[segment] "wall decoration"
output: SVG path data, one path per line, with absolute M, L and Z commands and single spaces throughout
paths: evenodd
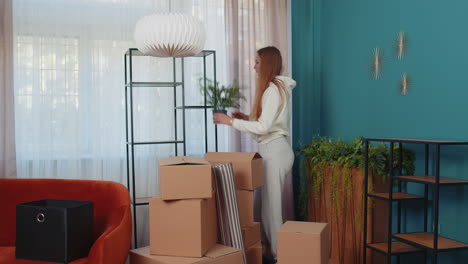
M 161 57 L 179 57 L 192 56 L 199 53 L 204 47 L 206 38 L 206 34 L 204 26 L 200 20 L 190 15 L 174 13 L 166 13 L 162 14 L 155 14 L 143 17 L 137 22 L 134 33 L 134 37 L 136 45 L 139 51 L 146 55 Z
M 382 74 L 382 53 L 379 47 L 375 47 L 372 52 L 372 62 L 371 69 L 372 77 L 376 80 L 381 78 Z
M 403 95 L 407 95 L 409 91 L 410 85 L 410 80 L 407 74 L 405 72 L 402 76 L 400 83 L 400 94 Z
M 396 55 L 399 60 L 403 59 L 404 55 L 405 57 L 407 43 L 407 39 L 406 34 L 404 31 L 400 31 L 397 35 L 396 42 Z

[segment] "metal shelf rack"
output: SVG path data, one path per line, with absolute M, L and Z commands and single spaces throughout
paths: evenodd
M 468 145 L 467 141 L 455 141 L 412 139 L 398 139 L 366 138 L 365 143 L 365 181 L 364 212 L 364 264 L 366 263 L 367 248 L 381 253 L 387 256 L 387 263 L 391 263 L 392 256 L 397 256 L 397 263 L 400 263 L 400 255 L 420 252 L 424 253 L 425 261 L 429 256 L 433 264 L 437 264 L 438 258 L 438 253 L 446 251 L 468 249 L 468 244 L 444 237 L 439 235 L 439 201 L 440 195 L 439 191 L 442 186 L 453 185 L 463 185 L 468 184 L 468 181 L 459 179 L 440 177 L 440 156 L 441 146 L 456 145 Z M 378 142 L 385 142 L 390 145 L 389 164 L 393 164 L 394 152 L 394 145 L 398 143 L 399 149 L 399 175 L 392 175 L 395 173 L 391 169 L 388 179 L 388 193 L 368 193 L 369 162 L 369 142 Z M 367 238 L 367 228 L 368 198 L 372 198 L 384 200 L 389 203 L 388 214 L 388 241 L 381 243 L 368 243 Z M 408 200 L 420 200 L 424 201 L 424 231 L 412 233 L 401 233 L 401 216 L 402 202 Z M 424 175 L 402 175 L 402 158 L 403 144 L 423 144 L 425 147 L 425 171 Z M 402 182 L 406 182 L 424 184 L 424 196 L 415 195 L 402 192 Z M 429 186 L 432 186 L 433 198 L 433 232 L 428 231 L 428 226 Z M 434 166 L 433 175 L 429 175 L 429 147 L 434 146 Z M 393 212 L 393 202 L 397 203 L 397 231 L 394 235 L 392 228 Z M 397 192 L 393 191 L 395 181 L 398 181 Z
M 138 197 L 136 190 L 135 157 L 135 146 L 140 145 L 173 144 L 176 156 L 181 154 L 185 156 L 187 151 L 186 122 L 186 110 L 190 109 L 204 111 L 204 120 L 205 152 L 209 152 L 208 145 L 208 109 L 213 108 L 207 104 L 206 86 L 207 88 L 207 59 L 212 59 L 213 67 L 214 82 L 216 82 L 216 55 L 215 51 L 209 50 L 205 50 L 191 57 L 172 58 L 172 73 L 173 71 L 172 81 L 162 82 L 136 82 L 133 77 L 134 71 L 134 60 L 135 56 L 148 56 L 143 54 L 137 48 L 129 48 L 124 55 L 125 79 L 124 85 L 125 89 L 126 154 L 127 166 L 127 187 L 130 193 L 133 213 L 133 220 L 134 248 L 138 247 L 137 216 L 136 212 L 137 206 L 148 205 L 148 201 L 150 197 Z M 164 87 L 173 89 L 174 119 L 174 140 L 158 141 L 135 141 L 134 134 L 134 104 L 133 91 L 141 87 Z M 185 105 L 184 61 L 190 58 L 198 58 L 203 60 L 203 77 L 202 81 L 204 85 L 204 104 L 199 106 L 189 106 Z M 182 112 L 182 139 L 178 139 L 178 110 Z M 214 127 L 214 142 L 215 146 L 214 150 L 218 152 L 218 132 L 216 124 Z M 177 80 L 177 62 L 180 62 L 180 72 L 181 80 Z M 181 89 L 181 102 L 177 101 L 178 95 L 177 88 Z M 182 154 L 178 149 L 179 144 L 182 144 L 183 148 Z M 153 57 L 156 61 L 159 58 Z

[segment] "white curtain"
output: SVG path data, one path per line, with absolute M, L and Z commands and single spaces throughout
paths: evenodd
M 13 52 L 12 23 L 12 0 L 4 0 L 0 2 L 0 178 L 9 178 L 16 177 L 15 137 L 14 122 L 14 98 L 13 75 Z
M 289 75 L 289 64 L 288 30 L 288 0 L 225 0 L 226 26 L 228 69 L 227 77 L 230 82 L 237 80 L 244 89 L 244 93 L 246 100 L 241 103 L 240 111 L 249 114 L 252 106 L 255 95 L 255 91 L 256 77 L 254 69 L 256 51 L 261 48 L 268 46 L 275 46 L 280 50 L 283 58 L 283 75 Z M 252 135 L 231 130 L 231 140 L 230 149 L 233 151 L 243 151 L 248 152 L 257 151 L 257 145 Z M 285 219 L 293 219 L 294 211 L 292 188 L 292 178 L 290 174 L 286 182 L 286 186 L 284 191 L 283 204 Z M 258 208 L 260 202 L 256 197 L 256 207 Z M 259 220 L 259 214 L 255 217 Z M 255 212 L 260 212 L 257 208 Z
M 175 0 L 171 1 L 151 0 L 14 0 L 13 5 L 14 37 L 14 65 L 17 157 L 18 177 L 29 178 L 69 178 L 111 180 L 126 184 L 125 104 L 124 95 L 124 54 L 129 48 L 134 47 L 133 32 L 135 24 L 140 17 L 157 12 L 179 12 L 188 13 L 200 18 L 205 25 L 208 37 L 205 49 L 216 50 L 217 79 L 225 83 L 225 51 L 224 2 L 211 0 Z M 174 140 L 173 88 L 151 88 L 134 89 L 135 116 L 134 125 L 135 141 L 151 141 Z M 174 155 L 174 145 L 140 145 L 135 147 L 135 168 L 137 197 L 150 197 L 158 194 L 158 158 Z M 158 59 L 150 57 L 134 58 L 134 81 L 172 81 L 172 59 Z M 187 155 L 203 155 L 205 150 L 203 130 L 200 121 L 203 117 L 202 111 L 187 110 Z M 197 80 L 202 74 L 202 60 L 192 58 L 185 61 L 186 105 L 202 105 L 202 99 Z M 147 245 L 147 210 L 144 205 L 138 212 L 138 218 L 142 220 L 138 225 L 139 246 Z M 220 151 L 225 150 L 228 129 L 219 127 Z M 213 78 L 211 57 L 207 57 L 208 77 Z M 210 114 L 208 120 L 211 132 L 213 127 Z

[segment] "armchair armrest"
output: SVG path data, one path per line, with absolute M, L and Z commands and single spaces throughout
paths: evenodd
M 88 264 L 124 264 L 127 258 L 131 244 L 132 224 L 130 206 L 123 206 L 114 212 L 116 216 L 121 215 L 121 219 L 115 219 L 110 216 L 111 220 L 109 226 L 103 234 L 99 236 L 91 248 L 88 258 Z

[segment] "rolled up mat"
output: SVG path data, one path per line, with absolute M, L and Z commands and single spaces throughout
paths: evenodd
M 244 264 L 247 264 L 241 226 L 240 222 L 237 195 L 232 167 L 232 163 L 224 163 L 213 166 L 213 171 L 215 178 L 216 193 L 218 216 L 218 220 L 221 233 L 221 243 L 228 246 L 241 249 L 243 253 Z

